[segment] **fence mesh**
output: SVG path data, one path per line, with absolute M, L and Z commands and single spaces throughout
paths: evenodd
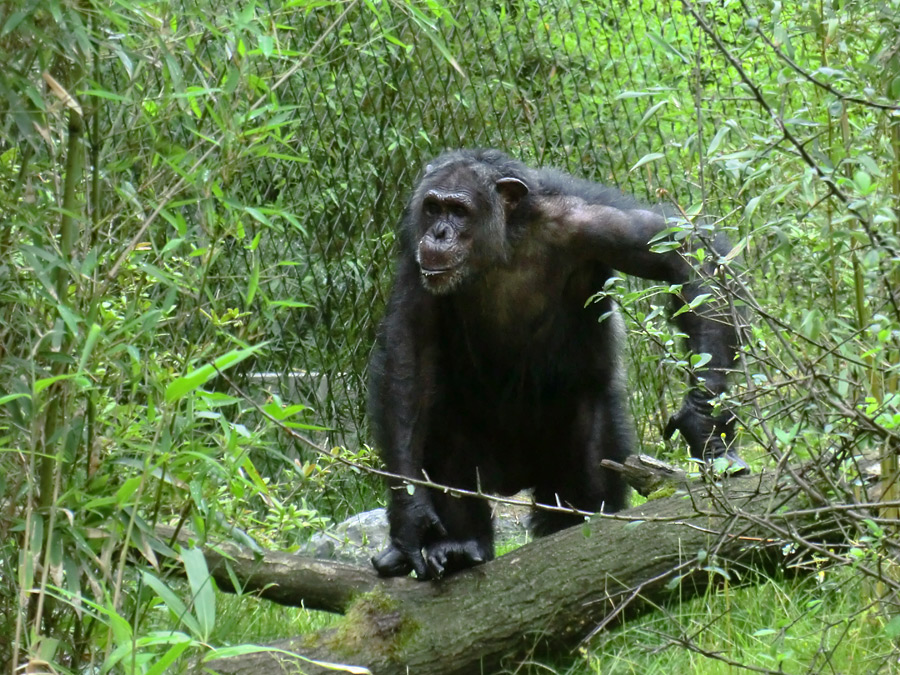
M 495 147 L 536 166 L 554 166 L 653 201 L 676 202 L 689 216 L 711 214 L 737 245 L 726 289 L 749 316 L 728 404 L 738 414 L 737 443 L 755 471 L 779 471 L 779 494 L 799 495 L 800 511 L 784 514 L 780 495 L 764 519 L 719 496 L 717 483 L 703 481 L 729 525 L 689 562 L 701 576 L 727 574 L 716 559 L 719 543 L 763 526 L 760 544 L 781 552 L 786 566 L 815 572 L 810 594 L 790 601 L 812 624 L 778 616 L 734 624 L 764 648 L 747 668 L 854 671 L 832 658 L 841 642 L 858 665 L 861 640 L 882 636 L 867 658 L 873 673 L 896 662 L 900 473 L 900 0 L 759 1 L 421 0 L 13 0 L 0 5 L 0 513 L 0 660 L 16 661 L 20 643 L 41 660 L 54 650 L 73 673 L 143 642 L 136 627 L 157 631 L 160 606 L 125 550 L 159 571 L 160 523 L 293 551 L 315 529 L 372 507 L 385 492 L 372 474 L 365 414 L 366 366 L 393 273 L 396 224 L 423 164 L 448 148 Z M 669 288 L 627 280 L 612 289 L 626 319 L 629 399 L 642 452 L 686 452 L 682 441 L 666 447 L 660 431 L 681 396 L 691 365 L 667 316 Z M 709 603 L 689 618 L 666 610 L 654 658 L 678 644 L 710 657 L 706 636 L 723 615 L 735 657 L 730 594 L 721 614 Z M 347 450 L 306 453 L 289 439 L 290 424 L 323 445 Z M 846 598 L 833 618 L 820 614 L 822 594 Z M 815 533 L 794 528 L 792 517 L 815 520 Z M 790 654 L 803 632 L 809 659 Z
M 690 18 L 678 6 L 654 1 L 610 4 L 605 2 L 499 3 L 485 1 L 456 4 L 426 17 L 410 6 L 355 3 L 288 12 L 255 8 L 255 15 L 280 26 L 275 49 L 283 58 L 253 61 L 261 97 L 290 63 L 303 63 L 270 96 L 276 101 L 260 124 L 279 124 L 286 150 L 283 157 L 268 155 L 242 162 L 229 177 L 228 189 L 256 199 L 260 208 L 272 205 L 296 215 L 295 223 L 263 228 L 259 219 L 248 218 L 239 242 L 233 236 L 211 282 L 218 307 L 240 306 L 250 274 L 261 275 L 254 312 L 272 319 L 259 331 L 272 345 L 245 376 L 291 400 L 307 401 L 321 423 L 333 430 L 331 442 L 355 446 L 366 439 L 363 398 L 366 364 L 392 268 L 394 225 L 399 219 L 405 197 L 427 159 L 450 147 L 499 147 L 535 165 L 554 165 L 583 177 L 612 184 L 654 202 L 661 187 L 685 205 L 702 201 L 710 212 L 727 213 L 734 206 L 728 183 L 705 181 L 704 151 L 727 120 L 748 113 L 733 76 Z M 185 1 L 179 29 L 196 33 L 198 49 L 172 56 L 192 87 L 214 89 L 227 80 L 243 37 L 211 35 L 210 20 Z M 216 120 L 199 115 L 195 129 L 180 129 L 186 135 L 214 133 Z M 202 228 L 206 213 L 186 208 L 187 221 Z M 719 26 L 726 34 L 742 23 L 725 13 Z M 684 108 L 695 109 L 695 126 L 684 128 Z M 266 312 L 265 302 L 285 302 L 278 313 Z M 244 50 L 265 49 L 264 45 L 244 44 Z M 222 12 L 241 12 L 223 3 Z
M 339 2 L 180 0 L 147 8 L 138 3 L 53 14 L 10 12 L 2 37 L 12 65 L 0 83 L 9 185 L 32 168 L 13 152 L 20 146 L 35 150 L 34 167 L 58 166 L 67 136 L 60 82 L 73 86 L 88 108 L 85 145 L 92 184 L 85 192 L 84 236 L 63 263 L 44 251 L 20 271 L 36 287 L 10 282 L 10 297 L 22 298 L 76 260 L 81 267 L 74 290 L 67 330 L 75 336 L 105 302 L 123 315 L 144 310 L 141 327 L 163 315 L 169 335 L 142 333 L 133 353 L 158 355 L 171 372 L 155 372 L 140 385 L 156 387 L 236 347 L 267 344 L 229 374 L 258 400 L 273 396 L 313 408 L 307 419 L 324 427 L 315 440 L 356 449 L 368 441 L 364 410 L 366 364 L 393 267 L 394 231 L 407 196 L 426 160 L 451 147 L 497 147 L 534 165 L 553 166 L 612 185 L 651 202 L 673 200 L 690 212 L 712 213 L 742 246 L 752 289 L 779 311 L 754 324 L 757 339 L 779 345 L 777 359 L 761 348 L 753 356 L 770 384 L 757 396 L 751 422 L 804 427 L 815 438 L 847 421 L 843 400 L 891 402 L 883 394 L 895 384 L 870 374 L 869 322 L 896 313 L 890 283 L 895 248 L 900 142 L 890 97 L 900 95 L 900 52 L 893 47 L 900 22 L 895 4 L 772 4 L 477 0 L 461 3 Z M 628 341 L 632 398 L 642 449 L 657 447 L 678 378 L 658 376 L 666 337 Z M 59 234 L 44 220 L 42 208 L 60 206 L 60 187 L 36 174 L 25 181 L 41 199 L 13 199 L 16 231 L 39 249 Z M 816 370 L 847 346 L 868 356 L 842 362 L 847 391 L 820 391 L 830 406 L 807 407 L 803 370 Z M 31 386 L 19 367 L 19 346 L 41 342 L 7 318 L 9 390 L 27 394 Z M 653 308 L 627 313 L 633 330 L 656 331 Z M 34 86 L 45 54 L 53 54 L 52 86 Z M 43 377 L 59 374 L 53 349 L 39 353 Z M 771 452 L 778 439 L 766 428 L 752 438 Z M 60 337 L 66 322 L 53 311 L 45 317 Z M 29 16 L 30 42 L 13 29 Z M 139 377 L 116 360 L 123 382 Z M 779 334 L 790 327 L 794 343 Z M 882 352 L 889 369 L 894 352 Z

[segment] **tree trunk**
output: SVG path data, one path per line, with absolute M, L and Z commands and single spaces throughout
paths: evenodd
M 292 575 L 286 556 L 277 558 L 278 576 L 270 575 L 268 564 L 257 561 L 253 586 L 259 588 L 268 581 L 287 585 L 277 591 L 282 601 L 298 604 L 305 598 L 314 601 L 307 605 L 348 611 L 341 627 L 279 642 L 272 646 L 314 659 L 362 666 L 379 675 L 443 675 L 488 672 L 505 657 L 533 651 L 538 646 L 555 649 L 569 648 L 594 631 L 672 598 L 681 600 L 699 593 L 729 569 L 753 568 L 771 574 L 786 561 L 780 531 L 812 536 L 818 541 L 836 538 L 836 529 L 805 511 L 792 518 L 790 511 L 798 506 L 800 494 L 796 487 L 781 487 L 773 474 L 728 479 L 722 484 L 700 482 L 669 490 L 673 493 L 611 516 L 596 517 L 584 524 L 533 542 L 484 565 L 435 582 L 419 582 L 409 579 L 378 579 L 371 570 L 319 561 L 320 576 Z M 259 673 L 322 672 L 302 659 L 268 651 L 209 663 L 218 673 L 253 674 Z M 370 590 L 348 605 L 352 594 Z M 310 562 L 294 559 L 306 571 Z M 214 575 L 222 584 L 221 568 Z

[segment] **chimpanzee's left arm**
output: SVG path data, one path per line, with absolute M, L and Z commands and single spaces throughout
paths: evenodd
M 574 256 L 598 260 L 621 272 L 648 279 L 683 285 L 681 293 L 675 297 L 675 309 L 690 304 L 702 294 L 709 292 L 681 251 L 654 252 L 651 241 L 668 227 L 665 217 L 656 212 L 640 208 L 619 209 L 614 206 L 590 203 L 576 196 L 535 196 L 532 203 L 539 215 L 541 230 L 553 244 L 565 248 Z M 730 462 L 729 472 L 744 473 L 749 469 L 732 447 L 735 417 L 727 411 L 715 416 L 711 400 L 727 389 L 727 372 L 733 367 L 736 356 L 737 338 L 729 308 L 712 295 L 694 309 L 682 312 L 674 319 L 685 334 L 692 354 L 709 354 L 710 360 L 692 376 L 692 386 L 680 410 L 669 420 L 665 432 L 667 437 L 679 429 L 689 445 L 693 457 L 709 460 L 725 456 Z M 712 245 L 716 257 L 726 254 L 729 246 L 721 235 Z

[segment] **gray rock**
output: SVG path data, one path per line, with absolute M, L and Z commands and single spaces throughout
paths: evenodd
M 353 515 L 333 528 L 317 533 L 311 537 L 305 548 L 305 553 L 316 558 L 368 565 L 371 557 L 384 548 L 388 542 L 388 526 L 385 508 L 379 508 Z
M 368 566 L 372 556 L 384 549 L 389 544 L 389 534 L 385 508 L 379 508 L 353 515 L 334 527 L 314 534 L 301 550 L 302 554 L 321 559 L 328 559 Z M 495 504 L 494 513 L 495 538 L 498 544 L 515 543 L 520 545 L 527 541 L 526 520 L 527 509 Z

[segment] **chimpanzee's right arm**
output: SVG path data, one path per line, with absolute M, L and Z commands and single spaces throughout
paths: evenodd
M 435 341 L 432 336 L 436 328 L 432 301 L 422 289 L 417 269 L 410 264 L 399 270 L 370 364 L 369 413 L 375 439 L 388 471 L 399 476 L 423 479 L 424 437 L 431 405 L 431 383 L 435 375 Z M 373 558 L 373 565 L 381 576 L 402 576 L 414 570 L 419 578 L 427 578 L 428 572 L 422 551 L 426 535 L 432 530 L 445 535 L 444 528 L 433 508 L 428 492 L 425 488 L 408 484 L 398 477 L 387 480 L 390 491 L 388 514 L 392 544 Z
M 575 195 L 532 195 L 530 204 L 535 210 L 544 236 L 573 256 L 597 260 L 617 270 L 643 278 L 682 285 L 682 290 L 674 299 L 675 310 L 691 305 L 703 294 L 710 293 L 709 286 L 699 279 L 684 250 L 654 251 L 652 241 L 669 227 L 666 218 L 657 212 L 628 203 L 627 207 L 619 208 L 614 204 L 592 203 Z M 737 336 L 727 306 L 712 296 L 691 310 L 677 312 L 676 322 L 686 334 L 689 348 L 695 354 L 708 354 L 708 361 L 705 367 L 692 374 L 692 385 L 681 408 L 670 420 L 665 431 L 667 436 L 677 430 L 681 431 L 695 458 L 709 461 L 721 457 L 729 459 L 731 473 L 744 473 L 749 469 L 732 447 L 735 417 L 728 411 L 714 416 L 710 401 L 727 390 L 727 372 L 733 368 L 737 346 Z M 720 237 L 710 243 L 716 258 L 728 252 L 727 242 Z

